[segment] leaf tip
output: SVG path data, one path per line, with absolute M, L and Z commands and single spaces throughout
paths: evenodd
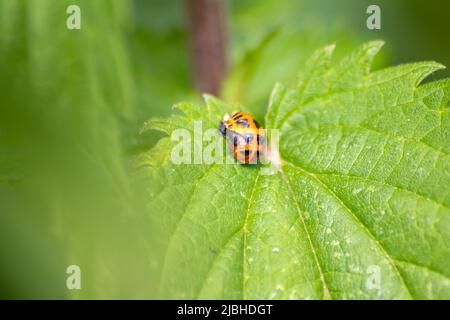
M 427 64 L 428 70 L 429 68 L 429 74 L 428 72 L 427 76 L 430 74 L 440 70 L 446 69 L 446 66 L 438 62 L 434 61 L 429 61 Z
M 367 56 L 371 58 L 373 58 L 381 49 L 384 46 L 385 42 L 386 41 L 380 40 L 375 40 L 367 43 L 363 46 Z
M 227 104 L 218 98 L 210 94 L 203 94 L 203 98 L 206 104 L 208 111 L 213 112 L 226 111 L 229 109 Z
M 215 96 L 206 93 L 202 95 L 204 101 L 208 109 L 209 108 L 214 104 L 217 103 L 217 99 Z
M 139 130 L 139 135 L 141 135 L 145 132 L 151 129 L 151 122 L 149 121 L 145 121 Z
M 447 68 L 446 66 L 438 62 L 432 61 L 431 64 L 432 62 L 434 69 L 435 67 L 435 71 L 442 70 Z
M 203 93 L 205 94 L 202 94 L 202 96 L 205 102 L 211 101 L 209 100 L 216 98 L 212 95 L 207 93 Z
M 423 61 L 425 62 L 420 62 L 409 64 L 409 65 L 414 67 L 414 69 L 415 73 L 413 73 L 414 87 L 418 87 L 422 82 L 425 79 L 430 75 L 435 72 L 446 68 L 446 66 L 440 63 L 433 61 Z
M 194 109 L 194 106 L 190 103 L 183 102 L 179 102 L 172 105 L 172 110 L 178 110 L 182 112 L 186 115 L 190 115 L 191 114 L 193 109 Z
M 334 51 L 336 47 L 336 43 L 332 43 L 332 44 L 327 45 L 324 49 L 325 52 L 329 55 L 331 55 Z

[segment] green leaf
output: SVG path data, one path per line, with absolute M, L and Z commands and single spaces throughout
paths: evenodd
M 171 162 L 170 151 L 175 142 L 168 137 L 162 139 L 155 148 L 139 158 L 140 170 L 145 177 L 151 230 L 160 250 L 155 250 L 152 258 L 161 279 L 159 289 L 162 296 L 172 298 L 277 299 L 450 299 L 450 121 L 447 104 L 450 98 L 450 78 L 419 85 L 422 80 L 442 66 L 434 62 L 412 63 L 370 72 L 370 64 L 382 45 L 381 40 L 366 44 L 338 62 L 332 60 L 333 45 L 316 52 L 301 71 L 297 85 L 290 89 L 278 83 L 272 93 L 265 121 L 265 128 L 280 130 L 280 170 L 274 175 L 263 175 L 261 167 L 237 165 L 176 165 Z M 206 97 L 206 107 L 186 104 L 178 106 L 185 114 L 149 122 L 147 126 L 170 133 L 176 128 L 192 129 L 193 120 L 203 120 L 203 129 L 217 127 L 219 121 L 230 108 L 213 97 Z

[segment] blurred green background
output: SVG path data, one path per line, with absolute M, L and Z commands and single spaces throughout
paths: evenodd
M 146 184 L 133 172 L 133 160 L 141 151 L 149 149 L 161 135 L 153 132 L 138 134 L 143 122 L 152 116 L 169 114 L 174 103 L 181 101 L 200 101 L 200 96 L 193 87 L 182 0 L 0 0 L 0 298 L 98 298 L 157 298 L 158 266 L 151 260 L 159 226 L 151 225 L 142 192 Z M 374 68 L 418 60 L 434 60 L 450 66 L 450 1 L 390 0 L 377 1 L 355 0 L 235 0 L 227 2 L 230 36 L 230 72 L 223 86 L 221 97 L 229 103 L 241 103 L 259 118 L 263 116 L 271 88 L 276 81 L 291 82 L 307 57 L 317 48 L 336 42 L 338 56 L 366 40 L 383 39 L 386 45 Z M 82 14 L 82 30 L 70 31 L 66 28 L 66 7 L 71 4 L 79 4 Z M 70 291 L 66 287 L 66 267 L 71 264 L 80 265 L 82 273 L 82 289 Z M 379 4 L 382 14 L 382 30 L 366 29 L 366 8 L 371 4 Z M 448 69 L 431 76 L 431 80 L 450 75 Z

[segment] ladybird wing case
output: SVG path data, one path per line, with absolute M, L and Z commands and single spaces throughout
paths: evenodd
M 237 112 L 230 117 L 226 115 L 220 125 L 220 130 L 227 139 L 230 148 L 233 152 L 234 157 L 239 161 L 246 164 L 257 162 L 260 158 L 260 156 L 263 152 L 263 148 L 265 144 L 264 130 L 252 116 L 245 112 Z

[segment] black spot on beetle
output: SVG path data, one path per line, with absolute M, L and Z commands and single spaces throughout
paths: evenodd
M 245 136 L 245 140 L 247 144 L 253 141 L 253 134 L 251 133 L 246 133 Z
M 257 143 L 260 144 L 261 144 L 261 137 L 258 133 L 257 135 Z
M 222 121 L 220 122 L 220 126 L 219 130 L 222 134 L 223 135 L 225 136 L 227 131 L 225 123 Z
M 250 127 L 250 126 L 247 119 L 244 119 L 237 121 L 237 124 L 242 126 L 246 128 Z
M 238 146 L 239 141 L 238 140 L 238 136 L 234 135 L 233 137 L 233 141 L 234 147 Z
M 244 116 L 242 114 L 238 113 L 236 114 L 232 117 L 234 120 L 238 120 L 242 118 Z

